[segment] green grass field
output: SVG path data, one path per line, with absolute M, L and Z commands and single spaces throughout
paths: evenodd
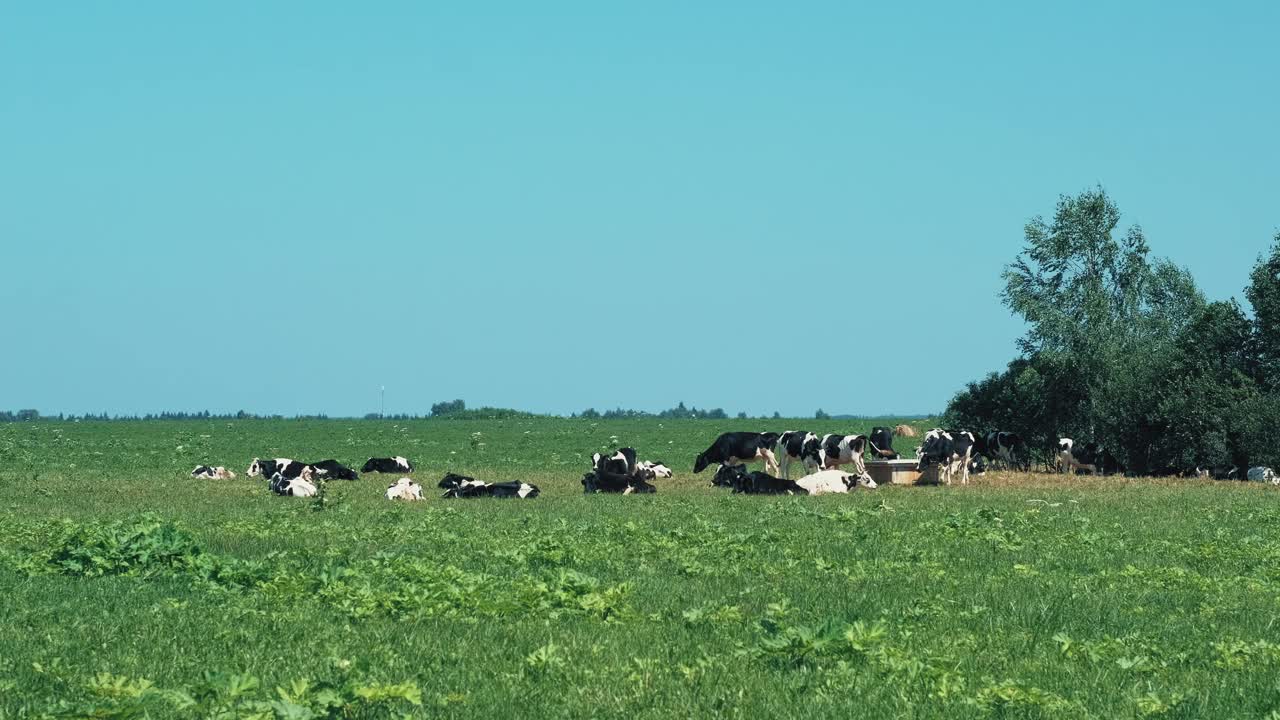
M 540 419 L 501 421 L 284 421 L 0 424 L 0 717 L 465 717 L 1280 718 L 1280 493 L 1259 484 L 989 474 L 962 488 L 891 488 L 817 498 L 733 496 L 690 473 L 693 457 L 724 429 L 788 429 L 754 421 L 601 421 Z M 276 497 L 242 473 L 253 456 L 362 462 L 367 456 L 399 453 L 412 457 L 425 487 L 449 469 L 489 480 L 523 479 L 540 485 L 543 496 L 531 501 L 385 502 L 381 494 L 394 475 L 330 484 L 324 501 Z M 655 496 L 582 496 L 579 481 L 591 451 L 629 444 L 677 469 Z M 203 461 L 227 465 L 241 475 L 233 481 L 192 481 L 186 473 Z M 872 423 L 804 422 L 810 430 L 866 431 Z

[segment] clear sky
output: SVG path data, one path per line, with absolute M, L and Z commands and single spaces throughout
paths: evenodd
M 357 414 L 378 410 L 378 386 L 386 385 L 388 412 L 423 412 L 441 398 L 559 413 L 617 406 L 656 410 L 681 402 L 755 414 L 926 412 L 939 410 L 963 383 L 1005 365 L 1022 328 L 997 301 L 1000 269 L 1019 251 L 1027 218 L 1051 214 L 1057 196 L 1101 184 L 1147 235 L 1154 252 L 1191 268 L 1209 298 L 1240 297 L 1249 267 L 1280 226 L 1280 2 L 891 3 L 815 2 L 224 2 L 4 2 L 0 16 L 0 407 L 72 412 L 190 410 Z

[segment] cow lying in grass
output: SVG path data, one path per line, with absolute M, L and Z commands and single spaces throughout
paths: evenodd
M 1276 474 L 1270 467 L 1253 467 L 1248 470 L 1247 477 L 1248 481 L 1253 482 L 1261 482 L 1275 484 L 1280 484 Z
M 847 493 L 860 486 L 869 489 L 876 489 L 877 485 L 869 474 L 856 475 L 838 470 L 824 470 L 811 474 L 794 482 L 803 489 L 810 495 L 837 494 Z
M 470 477 L 449 473 L 438 483 L 438 487 L 445 490 L 443 498 L 472 498 L 485 497 L 531 499 L 538 496 L 540 491 L 537 486 L 519 481 L 512 481 L 497 483 L 487 483 Z
M 594 470 L 583 475 L 582 482 L 585 494 L 603 493 L 628 494 L 647 494 L 656 493 L 656 487 L 647 481 L 653 477 L 652 471 L 642 471 L 634 475 L 614 473 L 606 470 Z
M 296 477 L 286 477 L 280 473 L 275 473 L 269 481 L 268 487 L 274 493 L 282 496 L 303 497 L 311 497 L 317 495 L 317 487 L 313 482 L 313 470 L 308 466 L 303 468 L 300 475 Z
M 360 472 L 365 473 L 412 473 L 414 470 L 412 463 L 406 458 L 399 456 L 388 458 L 369 458 L 365 464 L 361 468 Z
M 217 479 L 233 479 L 236 477 L 235 473 L 222 466 L 210 466 L 202 465 L 197 467 L 189 474 L 194 478 Z
M 389 486 L 385 494 L 386 499 L 390 500 L 419 501 L 423 499 L 420 485 L 409 478 L 400 478 L 397 482 Z
M 800 486 L 794 481 L 776 477 L 760 471 L 750 471 L 743 465 L 725 465 L 717 474 L 717 480 L 731 488 L 733 493 L 752 494 L 808 494 L 807 490 Z
M 295 478 L 300 477 L 306 468 L 310 468 L 315 476 L 330 479 L 357 480 L 358 476 L 353 470 L 332 459 L 325 460 L 315 463 L 305 463 L 287 458 L 278 458 L 267 460 L 254 458 L 246 473 L 247 477 L 256 477 L 260 475 L 264 477 L 271 478 L 278 474 L 285 478 Z
M 594 471 L 604 471 L 621 475 L 636 475 L 643 471 L 651 472 L 650 478 L 671 478 L 673 473 L 662 461 L 643 461 L 637 459 L 637 451 L 629 446 L 616 451 L 611 455 L 603 455 L 599 453 L 592 454 L 592 467 Z
M 655 493 L 657 488 L 648 482 L 658 477 L 672 477 L 672 471 L 661 462 L 638 461 L 634 448 L 621 448 L 612 455 L 592 454 L 592 470 L 583 476 L 582 482 L 585 494 L 600 493 L 639 494 Z

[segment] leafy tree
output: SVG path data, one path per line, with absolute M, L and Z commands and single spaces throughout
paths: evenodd
M 1254 312 L 1255 330 L 1254 341 L 1258 364 L 1255 374 L 1266 389 L 1271 392 L 1280 392 L 1280 233 L 1276 234 L 1270 255 L 1258 261 L 1249 277 L 1251 281 L 1245 292 Z
M 818 420 L 825 420 L 830 419 L 830 415 L 820 408 L 815 413 L 814 418 Z
M 1041 357 L 1059 367 L 1066 366 L 1073 380 L 1075 401 L 1057 409 L 1062 414 L 1047 420 L 1061 431 L 1091 437 L 1103 429 L 1096 426 L 1103 413 L 1100 404 L 1118 377 L 1113 371 L 1138 353 L 1152 353 L 1169 341 L 1204 303 L 1189 273 L 1166 261 L 1148 262 L 1149 247 L 1140 227 L 1134 225 L 1116 237 L 1121 212 L 1102 189 L 1097 187 L 1074 197 L 1060 197 L 1052 222 L 1036 216 L 1025 227 L 1026 247 L 1004 273 L 1006 286 L 1001 296 L 1007 307 L 1025 319 L 1030 327 L 1018 345 L 1026 357 Z
M 581 413 L 579 417 L 590 419 L 597 419 L 600 417 L 600 413 L 593 408 L 588 408 Z

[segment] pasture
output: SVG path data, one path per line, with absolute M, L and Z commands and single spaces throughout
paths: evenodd
M 493 717 L 1280 718 L 1280 496 L 1270 485 L 989 473 L 964 487 L 889 488 L 816 498 L 732 496 L 689 471 L 693 458 L 722 430 L 868 431 L 872 422 L 589 420 L 534 419 L 497 421 L 220 421 L 0 424 L 0 717 Z M 412 505 L 382 499 L 395 474 L 330 483 L 322 499 L 278 498 L 243 473 L 252 457 L 334 458 L 357 467 L 370 455 L 410 456 L 430 499 Z M 579 481 L 592 452 L 628 444 L 677 471 L 653 496 L 582 496 Z M 445 471 L 538 484 L 543 495 L 531 501 L 444 501 L 434 484 Z M 191 480 L 186 473 L 205 461 L 237 471 L 235 480 Z

